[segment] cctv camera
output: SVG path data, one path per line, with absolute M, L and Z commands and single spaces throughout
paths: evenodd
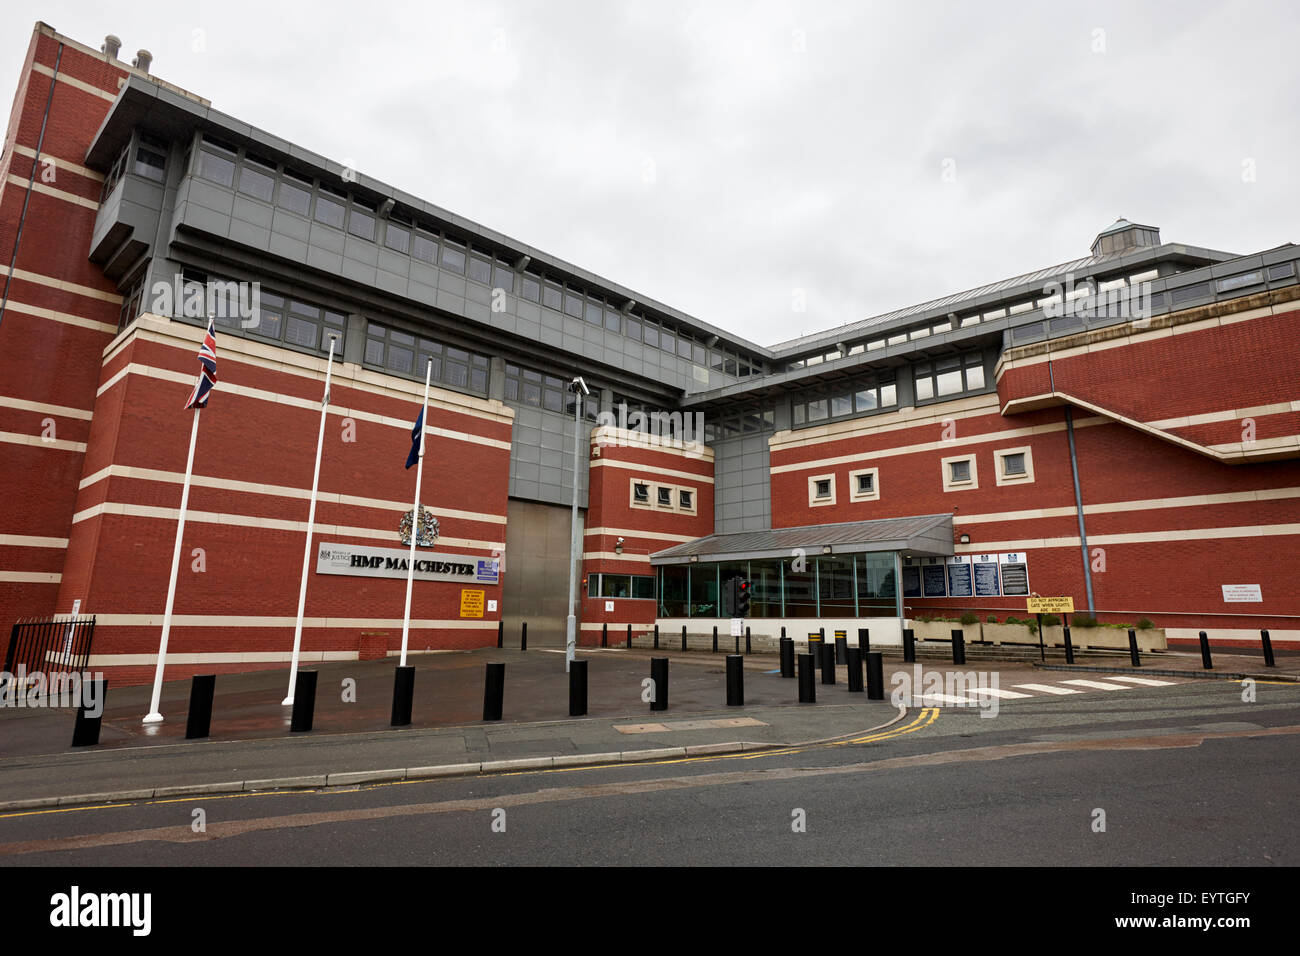
M 617 544 L 623 544 L 625 540 L 625 539 L 621 536 L 617 538 Z
M 585 396 L 590 396 L 590 391 L 582 377 L 579 376 L 574 378 L 570 384 L 570 388 L 576 391 L 580 391 Z

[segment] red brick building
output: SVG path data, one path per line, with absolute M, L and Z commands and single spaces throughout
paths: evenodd
M 304 660 L 354 659 L 397 652 L 406 575 L 340 572 L 327 555 L 401 549 L 397 523 L 411 508 L 415 473 L 402 468 L 428 371 L 432 381 L 422 502 L 440 522 L 433 556 L 500 573 L 417 581 L 411 617 L 412 650 L 486 646 L 527 619 L 534 642 L 562 640 L 568 583 L 569 503 L 576 482 L 581 509 L 581 642 L 660 625 L 703 633 L 730 616 L 726 582 L 739 575 L 755 583 L 751 628 L 761 635 L 814 619 L 833 627 L 869 622 L 883 641 L 919 614 L 1023 614 L 1025 591 L 1068 596 L 1106 622 L 1149 618 L 1177 643 L 1206 628 L 1217 641 L 1250 640 L 1269 627 L 1276 643 L 1300 642 L 1300 372 L 1294 359 L 1300 320 L 1299 248 L 1290 244 L 1245 256 L 1160 241 L 1158 229 L 1121 221 L 1098 236 L 1088 257 L 771 347 L 758 345 L 234 119 L 147 71 L 37 24 L 18 86 L 0 164 L 0 246 L 5 286 L 0 318 L 0 626 L 73 611 L 96 616 L 92 665 L 130 683 L 153 675 L 193 412 L 184 411 L 209 310 L 217 314 L 218 385 L 200 421 L 167 674 L 285 666 L 292 643 L 316 437 L 330 338 L 336 343 L 304 622 Z M 571 379 L 579 374 L 593 390 L 575 440 Z

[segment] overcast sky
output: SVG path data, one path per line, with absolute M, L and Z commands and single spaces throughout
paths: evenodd
M 575 2 L 277 3 L 255 2 L 11 3 L 0 12 L 0 81 L 13 92 L 35 20 L 97 49 L 108 32 L 120 36 L 127 61 L 142 47 L 154 53 L 154 74 L 211 100 L 215 108 L 764 345 L 1086 255 L 1093 236 L 1121 216 L 1161 228 L 1163 239 L 1247 254 L 1300 239 L 1300 72 L 1296 68 L 1300 3 L 1023 3 Z

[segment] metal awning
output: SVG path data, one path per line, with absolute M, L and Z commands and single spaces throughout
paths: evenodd
M 898 551 L 913 555 L 950 555 L 954 554 L 952 514 L 937 514 L 712 535 L 700 538 L 651 554 L 650 561 L 653 566 L 674 565 L 696 562 L 790 557 L 797 548 L 809 555 L 823 554 L 828 546 L 831 554 Z

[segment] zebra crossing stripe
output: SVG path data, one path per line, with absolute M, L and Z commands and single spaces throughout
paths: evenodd
M 928 704 L 936 702 L 941 704 L 945 703 L 949 704 L 964 705 L 974 704 L 978 702 L 967 698 L 941 694 L 926 694 L 921 699 L 923 703 Z
M 1063 683 L 1096 689 L 1106 690 L 1127 689 L 1134 689 L 1127 685 L 1080 679 L 1062 681 Z
M 1031 683 L 1029 684 L 1013 685 L 1017 688 L 1055 695 L 1065 695 L 1081 693 L 1080 689 L 1057 687 L 1052 685 L 1038 684 Z
M 1108 676 L 1106 680 L 1122 681 L 1140 685 L 1151 686 L 1164 686 L 1176 683 L 1172 681 L 1137 677 L 1117 676 Z
M 966 693 L 987 695 L 1003 699 L 1028 699 L 1033 695 L 995 688 L 980 687 L 982 688 L 968 688 Z

